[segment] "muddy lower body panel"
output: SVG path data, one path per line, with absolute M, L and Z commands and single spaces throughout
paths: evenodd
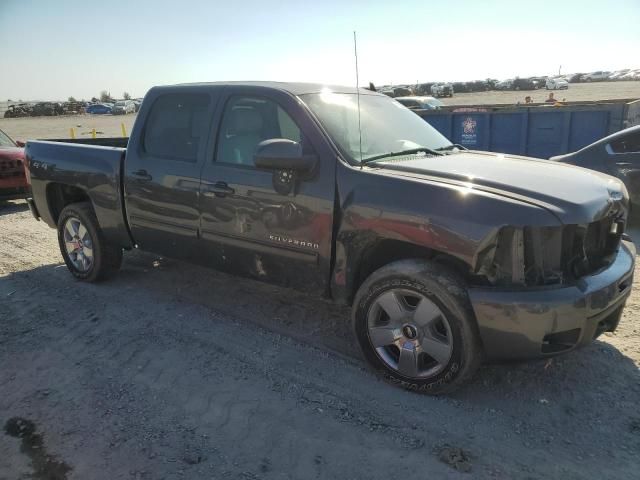
M 631 291 L 635 261 L 635 247 L 631 242 L 623 241 L 612 263 L 605 268 L 591 275 L 581 278 L 572 286 L 524 289 L 470 288 L 469 293 L 478 324 L 486 355 L 491 359 L 522 359 L 549 356 L 566 352 L 590 342 L 606 331 L 613 331 L 617 327 L 626 301 Z

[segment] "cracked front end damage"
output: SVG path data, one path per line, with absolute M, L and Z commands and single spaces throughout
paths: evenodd
M 477 256 L 476 275 L 486 282 L 469 288 L 469 293 L 487 356 L 496 359 L 514 359 L 546 356 L 565 352 L 590 342 L 606 331 L 613 331 L 617 327 L 623 308 L 631 290 L 635 259 L 635 248 L 624 233 L 626 208 L 612 209 L 605 217 L 588 223 L 547 227 L 504 227 L 495 236 L 484 243 Z

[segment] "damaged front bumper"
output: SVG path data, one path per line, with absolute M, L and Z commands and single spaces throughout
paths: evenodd
M 562 287 L 516 288 L 475 287 L 469 288 L 469 296 L 474 310 L 487 357 L 495 359 L 521 359 L 549 356 L 569 351 L 592 341 L 603 332 L 615 330 L 632 287 L 636 252 L 633 242 L 623 240 L 613 262 L 607 267 L 593 274 L 580 278 L 574 285 Z

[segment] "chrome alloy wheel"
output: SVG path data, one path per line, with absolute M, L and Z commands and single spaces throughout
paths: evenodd
M 403 289 L 391 289 L 383 292 L 372 303 L 367 316 L 367 323 L 369 339 L 379 358 L 391 369 L 406 377 L 415 378 L 430 377 L 440 372 L 449 362 L 453 348 L 453 338 L 450 326 L 444 314 L 434 302 L 421 293 Z
M 82 273 L 89 271 L 93 264 L 94 259 L 93 250 L 93 246 L 91 238 L 86 228 L 78 218 L 74 217 L 69 217 L 64 224 L 64 242 L 66 250 L 70 260 L 75 268 Z

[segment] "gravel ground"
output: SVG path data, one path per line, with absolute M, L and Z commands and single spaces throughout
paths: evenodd
M 640 324 L 640 289 L 633 293 L 618 331 L 583 349 L 551 361 L 484 366 L 470 385 L 450 397 L 435 398 L 403 391 L 380 381 L 365 368 L 346 326 L 347 310 L 314 298 L 137 251 L 126 254 L 122 272 L 112 280 L 95 286 L 75 281 L 61 262 L 54 231 L 32 219 L 24 203 L 14 202 L 0 209 L 0 424 L 0 479 L 236 479 L 387 478 L 608 479 L 636 479 L 640 468 Z

